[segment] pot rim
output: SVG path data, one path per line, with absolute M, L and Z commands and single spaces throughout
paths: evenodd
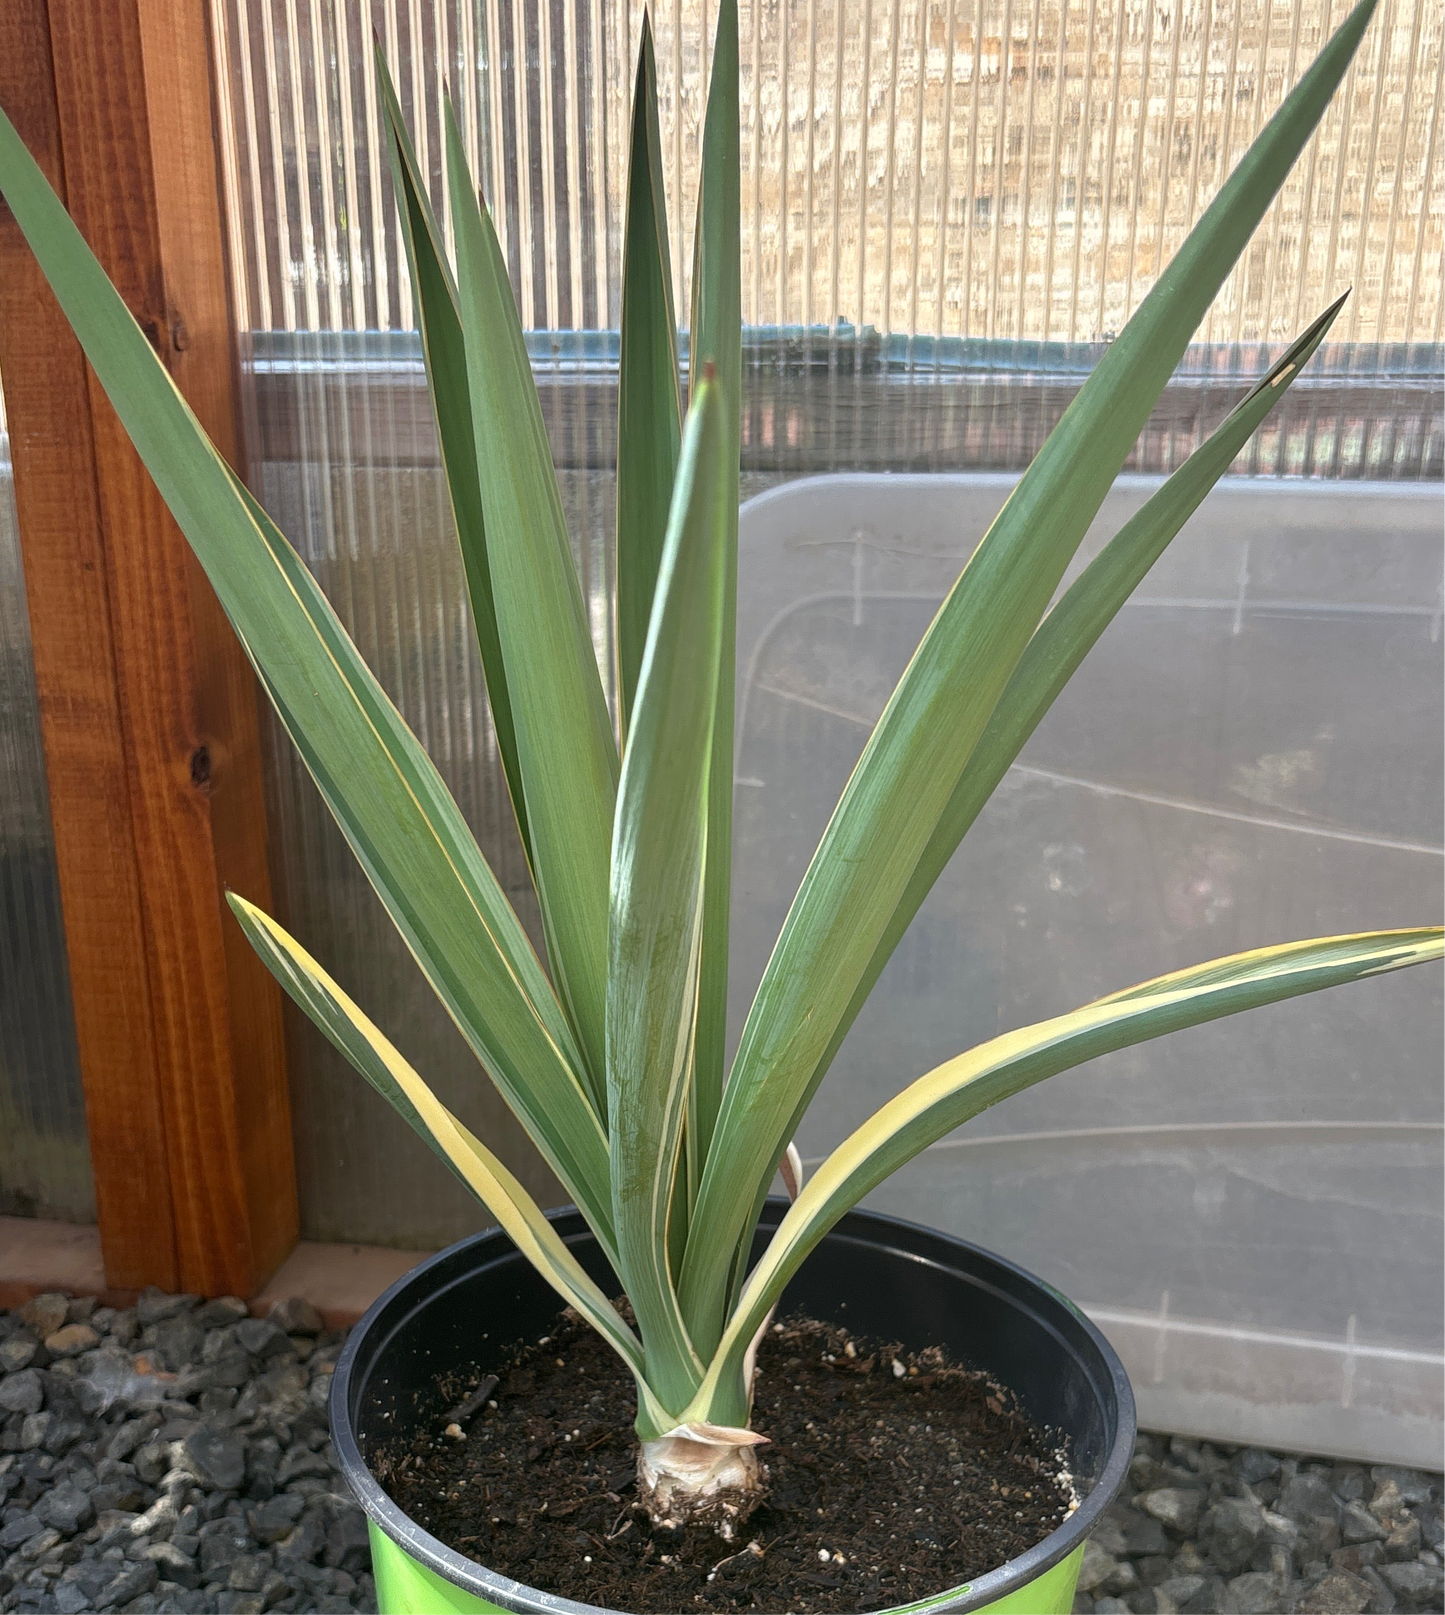
M 854 1210 L 844 1215 L 832 1232 L 872 1234 L 897 1255 L 937 1268 L 947 1265 L 909 1245 L 919 1235 L 972 1254 L 1066 1312 L 1095 1349 L 1107 1374 L 1116 1404 L 1116 1433 L 1098 1480 L 1072 1514 L 1048 1536 L 1016 1558 L 974 1580 L 871 1615 L 942 1615 L 981 1609 L 1028 1585 L 1081 1546 L 1123 1486 L 1132 1454 L 1137 1419 L 1132 1388 L 1119 1357 L 1097 1326 L 1066 1296 L 1028 1270 L 969 1241 L 908 1220 L 874 1212 Z M 500 1227 L 468 1236 L 422 1261 L 389 1286 L 353 1327 L 333 1373 L 328 1408 L 333 1446 L 344 1477 L 367 1516 L 396 1546 L 445 1581 L 519 1615 L 627 1615 L 547 1592 L 503 1575 L 455 1551 L 412 1520 L 383 1489 L 360 1450 L 349 1412 L 351 1384 L 362 1342 L 395 1300 L 409 1287 L 425 1284 L 427 1276 L 469 1247 L 515 1249 Z M 591 1234 L 576 1207 L 566 1206 L 546 1212 L 550 1221 L 575 1223 L 577 1233 Z M 787 1204 L 770 1196 L 762 1227 L 775 1209 L 779 1216 Z

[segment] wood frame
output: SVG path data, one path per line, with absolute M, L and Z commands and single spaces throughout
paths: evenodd
M 258 691 L 242 651 L 205 579 L 83 359 L 9 213 L 0 206 L 0 349 L 58 865 L 106 1279 L 115 1290 L 152 1284 L 202 1293 L 255 1294 L 297 1242 L 297 1206 L 280 994 L 225 909 L 226 886 L 270 907 Z M 206 10 L 198 0 L 7 0 L 0 12 L 0 99 L 221 452 L 237 464 L 238 410 Z

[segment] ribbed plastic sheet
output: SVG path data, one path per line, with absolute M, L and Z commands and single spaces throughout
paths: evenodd
M 0 404 L 0 1213 L 85 1222 L 95 1219 L 94 1198 L 49 807 L 7 431 Z
M 745 487 L 831 470 L 1021 467 L 1346 5 L 1340 0 L 1226 0 L 1200 11 L 1121 0 L 788 0 L 741 6 Z M 615 359 L 628 102 L 642 5 L 625 0 L 212 0 L 236 310 L 244 336 L 249 474 L 434 756 L 529 924 L 535 923 L 473 651 L 394 216 L 371 49 L 374 31 L 389 59 L 445 229 L 440 105 L 449 85 L 478 179 L 494 211 L 532 349 L 602 667 L 609 666 Z M 1238 467 L 1261 475 L 1405 478 L 1438 475 L 1441 459 L 1440 12 L 1423 0 L 1385 0 L 1347 87 L 1221 299 L 1134 461 L 1140 471 L 1176 465 L 1286 340 L 1346 285 L 1356 288 L 1334 344 Z M 283 739 L 272 734 L 271 832 L 283 914 L 471 1126 L 503 1149 L 545 1200 L 553 1188 L 406 956 Z M 478 1210 L 295 1015 L 290 1036 L 303 1226 L 308 1236 L 433 1246 L 478 1226 Z M 678 308 L 686 309 L 698 147 L 717 0 L 665 0 L 653 6 Z

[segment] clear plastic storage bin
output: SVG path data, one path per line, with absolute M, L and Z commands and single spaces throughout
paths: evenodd
M 1021 755 L 907 934 L 825 1081 L 798 1144 L 818 1159 L 890 1094 L 960 1048 L 1168 969 L 1278 940 L 1439 920 L 1442 876 L 1441 496 L 1435 486 L 1233 480 L 1218 487 L 1117 618 Z M 868 1202 L 975 1240 L 1030 1266 L 1084 1305 L 1126 1355 L 1144 1424 L 1230 1440 L 1438 1467 L 1442 1440 L 1442 1128 L 1440 972 L 1421 969 L 1293 1001 L 1114 1054 L 1015 1097 L 925 1153 Z M 741 521 L 733 1012 L 735 1035 L 814 845 L 888 695 L 945 593 L 1013 484 L 1012 476 L 827 476 L 785 484 L 747 503 Z M 1075 571 L 1158 483 L 1122 478 L 1084 544 Z

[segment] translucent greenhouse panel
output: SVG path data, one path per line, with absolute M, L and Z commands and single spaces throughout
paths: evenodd
M 509 896 L 541 947 L 540 923 L 497 754 L 443 475 L 436 461 L 430 412 L 413 339 L 375 334 L 354 339 L 319 336 L 257 350 L 272 406 L 262 414 L 250 464 L 262 497 L 315 573 L 369 663 L 441 771 Z M 507 1159 L 544 1205 L 558 1202 L 560 1191 L 420 974 L 292 748 L 273 719 L 269 752 L 272 845 L 279 900 L 288 925 L 393 1039 L 453 1111 Z M 292 1099 L 303 1229 L 308 1238 L 364 1241 L 425 1249 L 446 1243 L 487 1223 L 476 1203 L 313 1029 L 298 1015 L 289 1018 Z M 602 656 L 608 656 L 611 585 L 606 539 L 612 502 L 612 477 L 583 471 L 563 475 L 563 495 Z
M 8 438 L 0 402 L 0 1215 L 37 1216 L 84 1223 L 95 1220 L 95 1205 L 43 753 Z
M 798 1142 L 815 1162 L 892 1093 L 961 1048 L 1167 970 L 1276 940 L 1439 921 L 1442 873 L 1442 593 L 1439 489 L 1233 480 L 1218 487 L 1111 626 L 1011 770 L 908 932 L 838 1057 Z M 1125 1352 L 1147 1426 L 1308 1450 L 1437 1465 L 1442 1421 L 1442 1118 L 1439 971 L 1427 970 L 1301 999 L 1112 1055 L 1018 1095 L 932 1148 L 872 1196 L 871 1205 L 948 1229 L 1032 1267 L 1087 1308 Z M 983 476 L 824 477 L 793 482 L 747 504 L 741 526 L 733 1018 L 736 1032 L 819 834 L 899 673 L 1013 479 Z M 1158 483 L 1122 478 L 1080 553 L 1084 561 Z
M 1344 16 L 1346 0 L 1220 0 L 1205 9 L 1120 0 L 1025 5 L 1013 0 L 742 0 L 741 24 L 745 490 L 807 472 L 1021 466 L 1328 30 Z M 248 473 L 429 747 L 529 924 L 533 916 L 470 636 L 390 188 L 371 42 L 383 44 L 442 220 L 441 105 L 450 85 L 478 181 L 493 209 L 533 351 L 602 665 L 609 665 L 616 336 L 628 112 L 642 0 L 210 0 L 235 309 L 241 331 Z M 1140 444 L 1139 468 L 1166 469 L 1225 411 L 1277 348 L 1347 284 L 1356 289 L 1336 342 L 1314 361 L 1328 387 L 1291 389 L 1289 431 L 1263 434 L 1239 468 L 1270 475 L 1417 478 L 1441 467 L 1442 228 L 1438 86 L 1445 21 L 1429 0 L 1383 0 L 1349 83 L 1185 363 L 1190 375 Z M 282 913 L 471 1124 L 502 1149 L 544 1199 L 556 1194 L 402 949 L 286 744 L 271 732 L 271 832 Z M 303 1229 L 309 1237 L 434 1246 L 477 1227 L 478 1212 L 296 1014 L 288 1021 Z M 718 0 L 654 3 L 663 145 L 679 308 L 686 308 L 699 136 Z

